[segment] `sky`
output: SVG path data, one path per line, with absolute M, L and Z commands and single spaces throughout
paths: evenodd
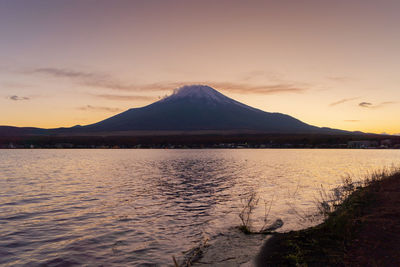
M 312 125 L 355 131 L 396 134 L 400 133 L 400 1 L 394 0 L 282 0 L 276 1 L 196 0 L 145 0 L 141 1 L 105 0 L 0 0 L 0 125 L 27 126 L 50 128 L 91 124 L 131 108 L 143 107 L 171 93 L 175 88 L 187 84 L 205 84 L 236 100 L 265 111 L 286 113 Z

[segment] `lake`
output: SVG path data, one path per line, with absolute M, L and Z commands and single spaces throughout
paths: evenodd
M 265 202 L 271 207 L 268 218 L 272 221 L 280 217 L 285 223 L 280 232 L 306 227 L 316 222 L 303 220 L 301 215 L 314 213 L 321 189 L 328 191 L 340 185 L 343 178 L 350 173 L 356 181 L 375 169 L 400 165 L 400 150 L 325 150 L 321 149 L 287 150 L 262 149 L 138 150 L 0 150 L 0 264 L 12 266 L 27 266 L 50 265 L 59 266 L 86 265 L 90 266 L 165 265 L 172 264 L 172 256 L 181 257 L 183 252 L 195 246 L 205 238 L 211 238 L 240 224 L 238 213 L 247 196 L 255 191 L 260 199 L 260 204 L 255 213 L 255 227 L 262 222 Z

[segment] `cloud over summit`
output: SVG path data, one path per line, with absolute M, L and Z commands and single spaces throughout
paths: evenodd
M 206 84 L 215 88 L 215 89 L 233 93 L 244 94 L 257 94 L 264 95 L 288 93 L 295 93 L 297 94 L 306 92 L 308 89 L 304 85 L 291 82 L 282 82 L 271 84 L 257 85 L 250 83 L 219 82 L 211 81 L 199 81 L 177 82 L 161 82 L 142 84 L 123 82 L 119 81 L 111 75 L 102 73 L 75 70 L 63 68 L 46 67 L 48 68 L 37 68 L 29 72 L 31 74 L 43 74 L 58 78 L 66 78 L 80 85 L 83 85 L 91 87 L 107 89 L 120 91 L 145 92 L 170 91 L 179 87 L 190 84 Z

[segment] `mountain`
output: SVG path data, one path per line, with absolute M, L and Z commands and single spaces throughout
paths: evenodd
M 116 131 L 120 132 L 137 131 L 205 131 L 228 132 L 276 133 L 338 133 L 342 131 L 312 126 L 290 116 L 279 113 L 271 113 L 256 109 L 234 100 L 220 93 L 211 87 L 203 85 L 189 85 L 175 90 L 173 94 L 163 99 L 144 107 L 130 109 L 124 112 L 94 124 L 81 127 L 79 127 L 79 131 L 92 132 L 111 132 Z
M 270 113 L 246 105 L 232 99 L 205 85 L 190 85 L 176 89 L 172 95 L 144 107 L 130 109 L 117 115 L 91 125 L 54 129 L 22 128 L 6 126 L 0 126 L 0 136 L 66 135 L 123 135 L 127 136 L 139 134 L 143 135 L 180 134 L 184 133 L 193 134 L 213 133 L 222 134 L 263 133 L 302 134 L 340 134 L 349 132 L 327 128 L 321 128 L 310 125 L 288 115 L 280 113 Z

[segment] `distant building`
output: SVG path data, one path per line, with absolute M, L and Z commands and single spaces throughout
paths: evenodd
M 363 140 L 361 141 L 349 141 L 348 144 L 348 148 L 376 148 L 378 146 L 378 142 L 374 141 Z
M 391 147 L 392 145 L 392 140 L 388 139 L 384 139 L 386 140 L 381 140 L 381 146 L 387 147 Z
M 67 148 L 73 148 L 74 146 L 73 144 L 67 143 L 58 143 L 53 146 L 56 148 L 60 148 L 58 149 Z

